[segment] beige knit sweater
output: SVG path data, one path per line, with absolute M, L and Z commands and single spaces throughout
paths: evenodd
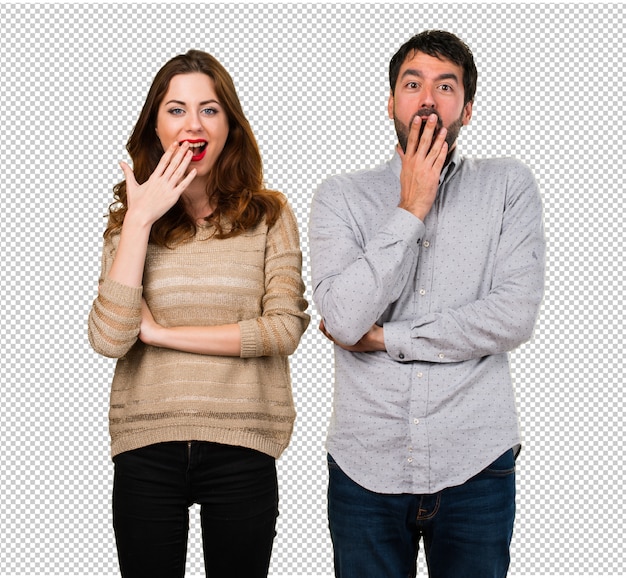
M 211 237 L 213 226 L 199 227 L 194 239 L 170 249 L 149 245 L 142 287 L 136 288 L 123 285 L 107 278 L 120 236 L 105 240 L 99 290 L 89 315 L 88 326 L 89 340 L 95 350 L 105 356 L 118 358 L 111 390 L 109 418 L 112 455 L 160 442 L 199 440 L 249 447 L 278 458 L 289 442 L 295 417 L 287 355 L 294 352 L 309 322 L 301 272 L 302 261 L 297 225 L 291 209 L 286 204 L 280 217 L 270 230 L 264 221 L 253 230 L 233 238 L 220 240 Z M 200 355 L 146 345 L 137 338 L 140 326 L 142 294 L 157 322 L 165 326 L 205 326 L 238 323 L 241 331 L 241 357 Z

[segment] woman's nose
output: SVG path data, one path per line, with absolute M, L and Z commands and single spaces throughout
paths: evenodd
M 186 130 L 192 131 L 196 131 L 201 128 L 201 124 L 199 119 L 199 115 L 193 113 L 189 113 L 186 117 L 186 121 L 185 126 Z

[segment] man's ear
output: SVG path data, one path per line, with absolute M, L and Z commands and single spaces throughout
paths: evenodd
M 390 93 L 388 101 L 388 115 L 389 119 L 393 120 L 394 118 L 394 98 L 393 93 Z
M 473 102 L 471 101 L 464 105 L 464 108 L 462 116 L 462 122 L 463 126 L 467 126 L 470 122 L 472 116 L 473 108 Z

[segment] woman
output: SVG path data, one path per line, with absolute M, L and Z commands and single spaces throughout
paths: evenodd
M 275 460 L 289 443 L 295 417 L 287 356 L 294 352 L 308 324 L 297 225 L 293 214 L 281 193 L 263 189 L 260 153 L 228 72 L 211 56 L 198 50 L 171 59 L 156 75 L 127 147 L 134 167 L 120 162 L 125 179 L 115 187 L 104 244 L 99 291 L 89 316 L 89 339 L 96 352 L 118 359 L 112 386 L 109 416 L 112 454 L 114 462 L 113 519 L 122 576 L 184 576 L 190 504 L 200 503 L 206 574 L 219 577 L 267 577 L 278 509 Z

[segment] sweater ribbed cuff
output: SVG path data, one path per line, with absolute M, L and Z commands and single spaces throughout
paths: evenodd
M 143 292 L 143 286 L 137 287 L 132 287 L 122 284 L 107 277 L 102 282 L 99 289 L 101 295 L 106 298 L 115 303 L 123 303 L 128 306 L 140 306 Z
M 242 358 L 257 357 L 257 346 L 258 338 L 255 331 L 256 319 L 252 319 L 250 320 L 243 320 L 238 323 L 240 328 L 241 336 L 241 352 L 240 354 Z

